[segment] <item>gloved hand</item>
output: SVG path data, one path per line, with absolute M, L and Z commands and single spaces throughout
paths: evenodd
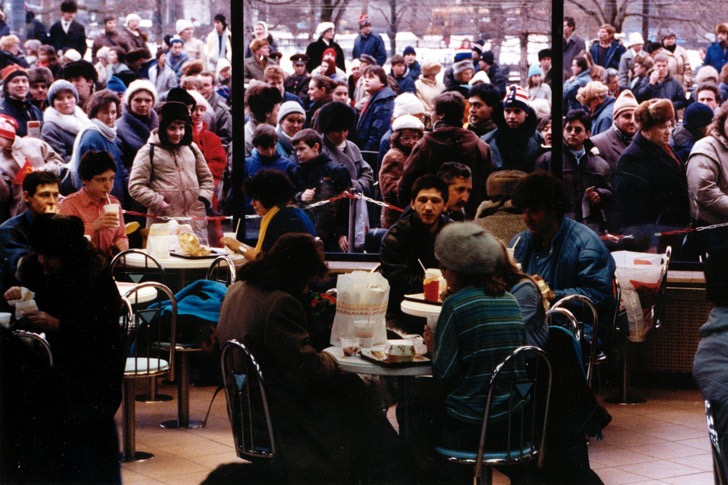
M 204 204 L 206 216 L 211 217 L 215 217 L 220 215 L 218 212 L 213 209 L 210 202 L 206 199 L 202 197 L 198 197 L 198 200 L 202 202 Z

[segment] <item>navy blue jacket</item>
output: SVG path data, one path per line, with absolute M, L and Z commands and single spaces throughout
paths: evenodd
M 607 51 L 603 64 L 598 63 L 599 41 L 595 41 L 590 48 L 590 53 L 595 63 L 601 65 L 606 69 L 610 68 L 619 69 L 619 63 L 622 55 L 626 52 L 626 48 L 617 40 L 613 40 Z
M 357 127 L 358 140 L 357 144 L 361 150 L 378 151 L 381 138 L 390 127 L 393 108 L 396 95 L 393 90 L 386 86 L 370 97 L 366 109 L 361 115 Z
M 668 74 L 666 79 L 653 85 L 649 83 L 649 78 L 646 78 L 634 94 L 639 102 L 648 101 L 646 100 L 663 98 L 672 101 L 674 109 L 677 110 L 687 107 L 689 103 L 686 98 L 684 89 L 678 80 Z
M 398 94 L 409 92 L 414 94 L 416 90 L 415 87 L 414 81 L 409 72 L 407 68 L 401 77 L 394 77 L 391 72 L 389 76 L 392 76 L 398 84 Z
M 32 104 L 30 100 L 20 101 L 8 96 L 5 90 L 5 97 L 0 103 L 0 113 L 7 115 L 15 119 L 19 125 L 15 135 L 23 137 L 27 135 L 27 121 L 43 121 L 43 114 L 38 107 Z
M 728 46 L 725 47 L 721 46 L 720 42 L 714 42 L 707 49 L 703 65 L 710 65 L 716 69 L 720 73 L 721 70 L 724 64 L 728 63 Z
M 378 65 L 383 66 L 387 59 L 387 54 L 383 39 L 379 34 L 372 33 L 367 36 L 361 34 L 356 37 L 353 49 L 353 59 L 359 59 L 362 54 L 370 55 L 375 58 Z

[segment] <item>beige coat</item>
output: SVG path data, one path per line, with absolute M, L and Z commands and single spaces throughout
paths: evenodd
M 728 140 L 714 130 L 712 134 L 696 142 L 691 152 L 687 165 L 687 179 L 691 210 L 691 216 L 701 222 L 710 224 L 728 222 Z
M 172 150 L 162 146 L 155 128 L 150 137 L 148 143 L 138 151 L 132 166 L 129 182 L 129 193 L 139 203 L 147 208 L 147 213 L 162 216 L 187 216 L 205 218 L 205 205 L 198 198 L 212 201 L 214 183 L 212 174 L 199 147 L 193 143 L 189 146 L 180 146 Z M 207 222 L 203 220 L 189 222 L 198 236 L 207 237 Z M 153 218 L 147 218 L 147 225 L 151 225 Z M 150 148 L 154 145 L 153 158 Z
M 670 74 L 678 80 L 687 91 L 693 84 L 692 71 L 689 60 L 688 55 L 686 50 L 680 46 L 676 46 L 674 53 L 664 48 L 661 48 L 654 54 L 661 53 L 668 57 L 668 67 Z

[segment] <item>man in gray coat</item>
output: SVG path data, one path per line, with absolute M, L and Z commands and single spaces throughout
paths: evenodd
M 627 90 L 621 93 L 614 104 L 613 115 L 613 123 L 611 127 L 605 131 L 591 138 L 592 143 L 598 148 L 600 156 L 609 163 L 612 173 L 614 173 L 619 158 L 631 141 L 637 129 L 634 119 L 634 112 L 638 104 L 632 92 Z

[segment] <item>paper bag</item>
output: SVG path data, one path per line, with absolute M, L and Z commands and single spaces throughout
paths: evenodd
M 351 273 L 338 276 L 336 312 L 332 329 L 330 343 L 335 346 L 340 346 L 340 338 L 355 338 L 354 321 L 367 319 L 374 324 L 373 341 L 373 346 L 386 344 L 386 322 L 385 317 L 389 296 L 389 282 L 379 273 L 372 273 L 360 271 L 356 271 Z
M 643 342 L 647 334 L 654 326 L 652 310 L 657 301 L 665 256 L 660 254 L 631 252 L 632 251 L 617 251 L 612 253 L 616 266 L 616 275 L 620 283 L 622 297 L 620 304 L 626 311 L 629 324 L 629 334 L 628 339 L 632 342 Z

